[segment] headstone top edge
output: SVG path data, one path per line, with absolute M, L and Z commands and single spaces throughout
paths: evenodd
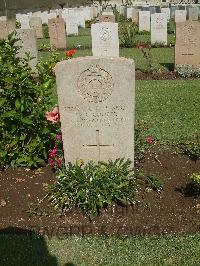
M 81 57 L 65 60 L 62 61 L 57 63 L 56 66 L 56 68 L 63 65 L 72 63 L 85 61 L 86 62 L 95 61 L 99 60 L 97 61 L 114 61 L 112 62 L 116 61 L 127 62 L 125 63 L 130 64 L 134 66 L 135 66 L 135 61 L 132 59 L 128 59 L 124 57 L 100 57 L 94 56 L 96 57 L 91 56 L 87 56 L 85 57 Z

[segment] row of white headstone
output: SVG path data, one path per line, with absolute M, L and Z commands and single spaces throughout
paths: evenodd
M 48 20 L 51 19 L 59 17 L 64 19 L 66 26 L 66 31 L 68 35 L 78 35 L 78 27 L 86 28 L 85 27 L 85 23 L 87 20 L 91 20 L 96 17 L 99 13 L 99 11 L 98 7 L 88 7 L 84 8 L 65 9 L 59 10 L 53 10 L 48 13 L 47 11 L 43 12 L 38 12 L 26 14 L 17 14 L 16 17 L 17 21 L 20 22 L 22 30 L 23 29 L 27 29 L 32 27 L 41 28 L 42 23 L 43 24 L 48 24 Z

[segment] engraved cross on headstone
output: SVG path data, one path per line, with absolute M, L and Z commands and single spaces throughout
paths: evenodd
M 98 154 L 98 161 L 100 161 L 101 149 L 101 148 L 106 147 L 114 147 L 114 144 L 110 145 L 105 144 L 101 144 L 100 139 L 100 134 L 99 130 L 96 130 L 96 144 L 83 145 L 84 148 L 97 148 Z

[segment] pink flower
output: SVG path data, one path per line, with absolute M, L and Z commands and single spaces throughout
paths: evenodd
M 59 111 L 58 107 L 54 107 L 54 109 L 50 112 L 46 112 L 45 117 L 46 115 L 46 119 L 54 124 L 54 123 L 58 122 L 60 118 Z
M 54 167 L 55 165 L 55 161 L 53 159 L 49 159 L 49 161 L 48 162 L 51 167 Z
M 154 144 L 154 140 L 153 137 L 149 136 L 146 137 L 146 142 L 151 145 Z
M 49 156 L 51 157 L 49 158 L 54 158 L 57 152 L 57 148 L 55 146 L 54 149 L 50 152 Z
M 62 158 L 59 158 L 57 162 L 58 167 L 61 168 L 62 164 Z
M 58 141 L 62 141 L 62 134 L 60 133 L 56 135 L 56 140 Z

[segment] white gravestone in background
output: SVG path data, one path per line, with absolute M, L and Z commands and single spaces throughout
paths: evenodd
M 135 101 L 135 66 L 133 60 L 122 58 L 109 58 L 86 57 L 62 61 L 56 64 L 56 76 L 58 99 L 64 150 L 65 163 L 71 162 L 73 163 L 82 158 L 85 162 L 90 161 L 95 162 L 113 160 L 120 158 L 130 159 L 134 162 L 134 123 Z
M 42 23 L 42 19 L 39 17 L 32 16 L 30 19 L 30 27 L 34 29 L 35 29 L 36 35 L 36 37 L 40 39 L 43 38 L 43 32 Z
M 104 22 L 100 23 L 92 24 L 91 28 L 92 42 L 92 48 L 93 56 L 108 56 L 119 57 L 119 46 L 118 29 L 118 25 L 117 23 L 107 22 Z
M 16 43 L 17 46 L 21 46 L 21 47 L 18 51 L 18 57 L 23 58 L 27 57 L 26 56 L 26 52 L 27 54 L 28 52 L 33 59 L 30 60 L 29 64 L 33 72 L 37 73 L 36 66 L 38 59 L 37 41 L 36 40 L 35 30 L 33 29 L 16 29 L 16 39 L 19 39 Z
M 139 11 L 139 31 L 150 31 L 150 11 Z
M 132 13 L 133 7 L 128 7 L 127 9 L 127 13 L 126 16 L 127 14 L 127 19 L 131 19 L 132 17 Z
M 186 21 L 186 17 L 187 11 L 185 10 L 175 10 L 175 22 L 177 23 L 178 22 L 182 22 Z
M 21 29 L 30 29 L 29 19 L 29 15 L 22 14 L 24 15 L 18 15 L 20 16 L 16 19 L 20 22 L 21 26 Z
M 77 18 L 75 13 L 68 13 L 70 14 L 65 14 L 64 18 L 66 26 L 66 31 L 67 35 L 78 35 L 78 29 Z
M 63 18 L 54 18 L 56 19 L 52 19 L 48 20 L 49 35 L 50 39 L 50 43 L 52 50 L 53 48 L 60 49 L 66 49 L 66 40 L 65 27 L 65 23 Z
M 167 18 L 167 21 L 171 20 L 170 19 L 170 8 L 161 8 L 161 13 L 162 13 L 166 14 Z
M 151 44 L 153 44 L 157 43 L 167 45 L 167 18 L 165 13 L 156 13 L 151 15 Z

